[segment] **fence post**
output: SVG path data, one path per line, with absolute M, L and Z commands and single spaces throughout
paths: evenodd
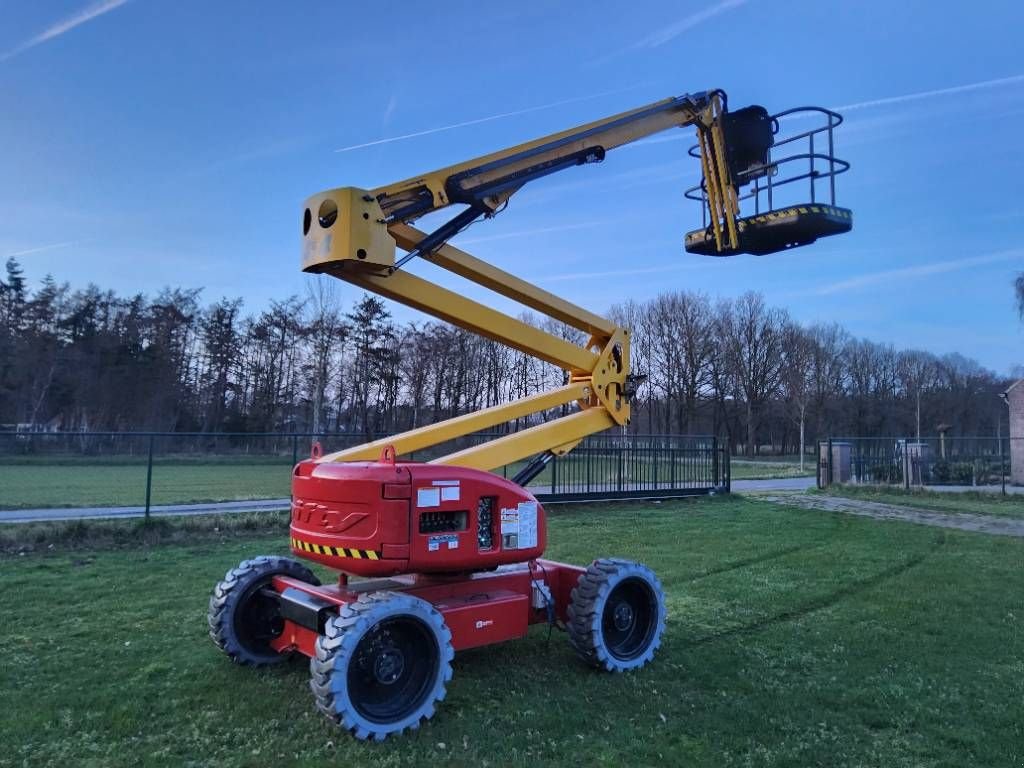
M 724 458 L 726 483 L 726 491 L 731 494 L 731 452 L 728 446 L 722 447 L 722 454 Z
M 618 445 L 616 453 L 617 453 L 618 474 L 617 491 L 623 491 L 624 469 L 624 448 L 620 445 Z
M 550 463 L 551 465 L 551 492 L 553 496 L 556 492 L 556 489 L 558 477 L 557 469 L 559 461 L 557 456 L 555 456 Z
M 714 484 L 717 486 L 725 484 L 719 481 L 725 479 L 720 476 L 719 454 L 719 450 L 717 435 L 713 437 L 712 446 L 712 471 Z
M 148 523 L 150 519 L 151 495 L 153 459 L 154 453 L 154 435 L 150 432 L 148 443 L 147 475 L 146 484 L 146 493 L 144 519 Z
M 827 487 L 830 487 L 833 483 L 833 450 L 832 439 L 831 435 L 828 439 L 827 458 Z
M 1003 438 L 999 438 L 1000 458 L 1001 495 L 1006 496 L 1006 463 Z M 1006 438 L 1008 443 L 1010 438 Z
M 292 436 L 292 466 L 293 469 L 298 462 L 298 435 L 296 434 Z
M 902 455 L 903 453 L 901 464 L 904 477 L 904 486 L 905 490 L 909 490 L 911 486 L 911 477 L 915 472 L 914 462 L 916 457 L 908 450 L 909 441 L 905 440 L 903 442 Z M 920 440 L 914 450 L 920 453 Z

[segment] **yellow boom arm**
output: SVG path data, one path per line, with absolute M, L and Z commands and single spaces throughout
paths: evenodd
M 539 453 L 548 459 L 566 453 L 588 435 L 629 422 L 631 385 L 628 330 L 448 244 L 448 240 L 478 218 L 492 216 L 527 182 L 578 165 L 601 161 L 607 151 L 672 128 L 697 125 L 706 210 L 710 213 L 709 240 L 722 253 L 738 252 L 736 169 L 729 166 L 723 125 L 724 93 L 714 91 L 668 99 L 399 182 L 369 190 L 347 187 L 325 191 L 306 200 L 303 218 L 303 271 L 323 272 L 561 367 L 568 374 L 562 387 L 325 456 L 324 460 L 345 461 L 375 459 L 385 445 L 393 444 L 398 454 L 407 454 L 516 419 L 569 404 L 577 406 L 572 414 L 433 460 L 437 463 L 491 470 Z M 425 257 L 437 266 L 588 334 L 588 343 L 578 346 L 400 268 L 415 255 Z M 455 204 L 465 207 L 451 220 L 430 234 L 417 229 L 410 223 L 423 215 Z M 397 248 L 406 253 L 400 261 L 395 258 Z

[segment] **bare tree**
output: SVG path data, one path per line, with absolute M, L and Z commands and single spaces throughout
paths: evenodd
M 921 424 L 921 403 L 922 395 L 935 384 L 937 373 L 937 362 L 935 356 L 921 350 L 908 350 L 899 353 L 897 357 L 897 369 L 902 388 L 908 398 L 914 401 L 914 418 L 916 439 L 920 442 L 922 433 Z
M 783 387 L 787 403 L 799 430 L 800 470 L 804 469 L 806 446 L 805 428 L 808 408 L 814 396 L 814 368 L 813 364 L 815 341 L 812 335 L 795 324 L 789 323 L 783 333 L 784 365 L 782 376 Z
M 317 433 L 323 431 L 327 421 L 326 408 L 328 383 L 333 380 L 336 368 L 340 361 L 340 347 L 345 341 L 347 329 L 341 317 L 340 304 L 336 284 L 325 279 L 312 279 L 306 283 L 307 298 L 306 339 L 309 349 L 307 362 L 308 378 L 312 411 L 310 425 L 312 432 Z
M 812 399 L 815 439 L 822 439 L 822 428 L 828 416 L 829 406 L 841 400 L 846 387 L 846 370 L 843 350 L 849 339 L 845 331 L 838 324 L 814 325 L 807 331 L 813 341 L 810 360 L 812 388 Z
M 199 377 L 200 387 L 205 404 L 204 429 L 214 431 L 224 428 L 230 388 L 239 353 L 239 338 L 238 319 L 242 300 L 225 298 L 207 308 L 199 320 L 201 344 L 204 351 L 204 367 Z
M 783 310 L 768 308 L 760 294 L 749 292 L 733 301 L 723 302 L 723 309 L 720 313 L 720 333 L 727 350 L 729 363 L 745 401 L 746 411 L 746 455 L 752 457 L 754 453 L 759 422 L 763 406 L 779 391 L 783 367 L 783 335 L 789 323 L 788 315 Z
M 0 272 L 0 424 L 47 424 L 70 429 L 333 430 L 366 436 L 408 428 L 529 395 L 562 383 L 561 369 L 449 325 L 431 322 L 395 328 L 382 301 L 371 296 L 343 308 L 329 280 L 318 283 L 304 298 L 274 302 L 253 316 L 242 316 L 240 299 L 223 299 L 201 308 L 196 290 L 167 289 L 155 297 L 121 296 L 93 285 L 74 291 L 48 277 L 33 293 L 15 260 Z M 633 371 L 650 377 L 633 399 L 633 430 L 727 434 L 730 446 L 755 453 L 761 441 L 795 446 L 798 426 L 802 451 L 811 439 L 846 431 L 861 435 L 926 434 L 941 422 L 954 425 L 955 435 L 995 432 L 1001 404 L 995 396 L 1008 382 L 961 355 L 935 356 L 851 338 L 835 323 L 797 330 L 782 311 L 769 308 L 756 293 L 719 304 L 714 313 L 703 295 L 674 291 L 647 302 L 626 302 L 609 313 L 618 324 L 631 328 Z M 580 333 L 551 322 L 540 326 L 574 343 L 587 344 Z M 346 312 L 353 328 L 346 337 Z M 535 423 L 525 419 L 508 429 Z
M 390 402 L 390 394 L 398 389 L 392 373 L 397 369 L 393 343 L 395 332 L 390 320 L 390 315 L 381 299 L 366 294 L 346 316 L 351 331 L 354 359 L 350 375 L 353 393 L 353 410 L 349 420 L 349 430 L 354 431 L 355 424 L 366 440 L 374 440 L 377 414 L 369 407 L 373 393 L 377 393 L 377 402 L 384 400 Z

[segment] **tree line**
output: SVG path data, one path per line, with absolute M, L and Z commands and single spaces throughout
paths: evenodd
M 246 314 L 238 297 L 203 303 L 199 289 L 166 288 L 155 296 L 121 296 L 93 285 L 77 290 L 48 276 L 32 291 L 17 261 L 10 259 L 0 286 L 0 423 L 7 429 L 334 432 L 372 439 L 532 394 L 563 383 L 561 370 L 466 331 L 439 322 L 397 323 L 382 300 L 370 295 L 344 307 L 332 282 L 310 282 L 307 295 L 274 301 L 260 313 Z M 941 423 L 960 435 L 996 435 L 1003 407 L 997 396 L 1008 381 L 961 355 L 941 356 L 855 338 L 837 324 L 803 326 L 755 293 L 716 301 L 700 293 L 675 291 L 646 302 L 630 302 L 611 308 L 611 317 L 632 329 L 633 370 L 645 376 L 633 401 L 632 432 L 715 435 L 729 442 L 736 452 L 793 451 L 831 435 L 883 436 L 933 434 Z M 574 342 L 586 343 L 577 331 L 524 314 L 522 318 Z

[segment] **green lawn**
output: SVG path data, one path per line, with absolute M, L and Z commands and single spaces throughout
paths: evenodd
M 846 485 L 834 487 L 826 492 L 830 495 L 926 509 L 944 512 L 980 514 L 1024 518 L 1024 494 L 1008 494 L 1004 496 L 997 493 L 971 492 L 948 492 L 921 490 L 908 490 L 896 488 Z
M 67 465 L 0 465 L 0 509 L 56 507 L 131 506 L 145 504 L 146 464 L 75 464 Z M 286 498 L 290 492 L 290 460 L 274 463 L 155 463 L 152 477 L 152 504 L 275 498 Z
M 733 458 L 730 466 L 732 479 L 775 479 L 795 477 L 806 477 L 815 475 L 815 466 L 812 460 L 806 460 L 804 470 L 800 469 L 798 458 L 793 462 L 778 460 L 773 461 L 751 460 Z
M 141 505 L 145 503 L 146 457 L 92 457 L 62 456 L 56 459 L 40 457 L 8 457 L 0 465 L 0 509 L 11 509 Z M 291 456 L 171 456 L 158 457 L 153 469 L 151 502 L 155 505 L 180 503 L 282 498 L 289 496 Z M 558 472 L 559 491 L 575 483 L 616 484 L 621 470 L 624 483 L 668 483 L 673 476 L 680 480 L 699 476 L 708 471 L 680 461 L 674 472 L 667 460 L 654 461 L 646 457 L 640 461 L 619 463 L 611 456 L 588 457 L 582 454 L 571 454 L 559 461 L 557 471 L 549 465 L 530 486 L 550 486 L 553 470 Z M 733 460 L 732 479 L 755 479 L 797 477 L 813 473 L 813 465 L 802 473 L 797 465 L 778 461 L 748 461 Z M 521 462 L 497 473 L 511 478 L 522 466 Z
M 0 558 L 6 662 L 0 672 L 5 707 L 0 708 L 0 765 L 109 766 L 451 765 L 922 766 L 1011 766 L 1024 760 L 1024 541 L 796 510 L 740 498 L 558 507 L 550 524 L 550 556 L 580 563 L 605 554 L 643 559 L 659 573 L 668 594 L 670 617 L 664 645 L 654 664 L 639 673 L 609 677 L 577 664 L 562 633 L 537 628 L 524 640 L 458 654 L 448 696 L 435 718 L 417 733 L 378 745 L 358 744 L 314 712 L 305 662 L 264 672 L 234 667 L 216 650 L 204 632 L 207 592 L 230 565 L 258 553 L 284 552 L 285 533 L 208 528 L 193 542 L 130 547 L 139 524 L 123 524 L 120 547 Z

